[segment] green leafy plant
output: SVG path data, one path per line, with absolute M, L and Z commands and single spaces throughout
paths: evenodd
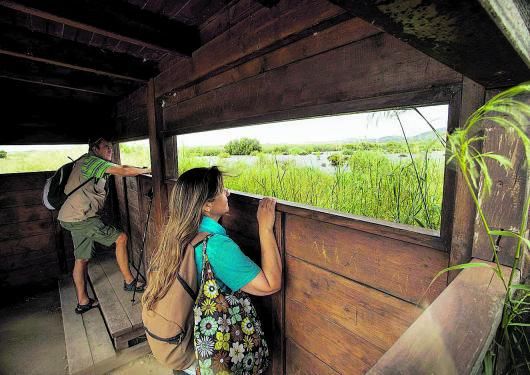
M 520 368 L 530 372 L 530 345 L 526 330 L 530 323 L 524 321 L 524 316 L 530 312 L 530 286 L 516 283 L 515 274 L 520 267 L 524 246 L 530 247 L 530 241 L 526 238 L 530 200 L 530 181 L 526 182 L 525 198 L 522 206 L 519 227 L 515 230 L 498 230 L 492 229 L 480 203 L 490 193 L 493 182 L 489 173 L 487 161 L 495 162 L 505 169 L 512 168 L 511 161 L 504 156 L 491 152 L 482 152 L 480 145 L 484 138 L 482 132 L 485 128 L 493 126 L 501 127 L 507 134 L 514 135 L 522 143 L 527 169 L 530 158 L 530 139 L 528 135 L 528 128 L 530 116 L 530 105 L 517 98 L 530 95 L 530 81 L 514 87 L 495 96 L 471 115 L 462 128 L 456 130 L 447 137 L 447 144 L 450 154 L 448 163 L 453 163 L 460 171 L 477 210 L 478 215 L 488 237 L 488 242 L 492 252 L 495 266 L 485 263 L 465 263 L 446 268 L 437 274 L 429 286 L 445 272 L 475 267 L 490 267 L 500 279 L 506 291 L 501 322 L 498 335 L 498 340 L 484 359 L 484 369 L 486 373 L 494 373 L 497 361 L 501 349 L 508 353 L 507 359 L 512 370 L 516 371 Z M 504 277 L 499 260 L 497 248 L 495 241 L 498 236 L 511 237 L 516 239 L 515 253 L 511 271 L 508 280 Z
M 260 143 L 257 139 L 247 138 L 240 138 L 242 139 L 234 140 L 230 141 L 225 147 L 226 152 L 232 155 L 250 155 L 254 150 L 259 152 L 263 149 Z

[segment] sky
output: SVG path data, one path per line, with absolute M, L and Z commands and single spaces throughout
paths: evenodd
M 229 129 L 203 132 L 179 136 L 178 145 L 195 146 L 224 145 L 231 140 L 245 137 L 256 138 L 263 144 L 271 144 L 294 143 L 298 144 L 332 142 L 348 139 L 371 139 L 389 136 L 401 136 L 402 132 L 398 122 L 395 118 L 387 117 L 388 111 L 382 111 L 374 116 L 374 112 L 368 113 L 330 116 L 299 120 L 288 121 L 241 127 Z M 413 136 L 431 130 L 422 118 L 412 109 L 399 114 L 407 136 Z M 418 109 L 435 128 L 447 128 L 448 108 L 446 104 L 436 106 L 422 107 Z
M 229 129 L 209 131 L 178 136 L 178 145 L 187 147 L 200 146 L 225 145 L 231 140 L 246 137 L 258 139 L 262 144 L 297 144 L 335 142 L 337 141 L 355 139 L 360 141 L 364 139 L 374 139 L 387 136 L 401 136 L 402 132 L 398 120 L 388 115 L 388 111 L 375 112 L 321 117 L 248 126 Z M 407 110 L 399 114 L 404 127 L 406 135 L 410 137 L 431 130 L 424 120 L 414 110 Z M 418 107 L 418 109 L 436 129 L 447 127 L 448 105 Z M 65 146 L 53 145 L 25 146 L 0 146 L 0 150 L 11 151 L 45 150 L 63 148 Z M 131 143 L 145 142 L 146 141 L 136 141 Z

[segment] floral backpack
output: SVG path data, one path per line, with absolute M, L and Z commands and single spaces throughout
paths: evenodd
M 225 292 L 221 290 L 216 280 L 206 253 L 207 239 L 203 243 L 202 249 L 203 257 L 203 267 L 199 293 L 194 306 L 194 343 L 198 362 L 197 375 L 226 375 L 230 374 L 245 375 L 263 374 L 270 363 L 268 347 L 255 309 L 248 295 L 242 291 L 230 292 Z

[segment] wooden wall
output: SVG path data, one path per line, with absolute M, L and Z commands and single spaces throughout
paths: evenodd
M 249 1 L 231 2 L 226 9 L 210 19 L 201 30 L 209 41 L 187 60 L 166 60 L 161 66 L 162 73 L 155 79 L 155 103 L 160 109 L 161 133 L 165 136 L 264 122 L 404 106 L 451 102 L 450 128 L 458 127 L 461 102 L 465 100 L 462 90 L 462 75 L 363 21 L 349 16 L 329 2 L 314 0 L 282 1 L 272 9 L 249 6 Z M 273 363 L 270 374 L 292 373 L 305 374 L 362 373 L 369 369 L 419 315 L 422 310 L 415 305 L 436 273 L 449 265 L 448 242 L 422 230 L 313 209 L 294 204 L 278 204 L 276 232 L 285 264 L 284 285 L 281 292 L 273 296 L 255 299 L 272 347 Z M 231 194 L 231 214 L 223 219 L 223 224 L 242 249 L 258 262 L 260 253 L 255 214 L 257 198 L 244 194 Z M 142 88 L 121 101 L 116 110 L 122 140 L 147 136 L 146 90 Z M 431 301 L 447 286 L 447 277 L 442 277 L 431 288 L 425 299 Z M 448 199 L 453 200 L 454 179 L 450 175 L 446 183 Z M 445 225 L 453 225 L 452 217 Z
M 56 246 L 56 228 L 52 213 L 42 205 L 42 191 L 46 178 L 50 176 L 50 172 L 36 172 L 32 173 L 22 173 L 4 174 L 0 176 L 0 288 L 8 292 L 11 287 L 40 282 L 60 275 L 59 255 L 58 250 L 62 246 Z
M 149 209 L 149 199 L 147 195 L 151 187 L 151 178 L 142 175 L 135 177 L 115 177 L 116 193 L 117 200 L 116 205 L 119 211 L 119 215 L 121 227 L 128 235 L 128 249 L 130 261 L 134 261 L 136 267 L 140 262 L 140 257 L 142 246 L 143 234 Z M 153 249 L 156 238 L 151 216 L 149 223 L 146 239 L 146 249 Z M 142 274 L 145 275 L 145 257 L 141 269 Z
M 255 298 L 273 349 L 273 363 L 272 374 L 320 374 L 365 373 L 382 356 L 421 313 L 421 309 L 416 306 L 434 275 L 448 264 L 449 258 L 438 239 L 420 232 L 397 230 L 384 223 L 360 223 L 355 217 L 348 215 L 335 215 L 293 204 L 280 203 L 277 207 L 276 234 L 284 262 L 284 283 L 281 292 L 269 297 Z M 230 213 L 221 220 L 230 235 L 248 255 L 259 263 L 260 252 L 256 214 L 258 199 L 249 195 L 232 193 L 229 199 Z M 425 301 L 433 301 L 447 285 L 447 277 L 437 280 L 426 295 Z

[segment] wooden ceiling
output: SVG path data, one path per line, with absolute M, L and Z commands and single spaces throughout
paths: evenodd
M 10 102 L 14 105 L 5 107 L 12 125 L 33 128 L 39 123 L 39 113 L 33 113 L 29 121 L 27 115 L 19 116 L 16 111 L 35 112 L 32 100 L 48 103 L 41 123 L 51 124 L 53 115 L 57 116 L 58 131 L 66 131 L 73 112 L 61 117 L 64 112 L 63 100 L 80 113 L 80 108 L 90 108 L 89 123 L 108 124 L 109 108 L 119 100 L 134 91 L 171 64 L 190 59 L 194 51 L 229 28 L 207 31 L 208 22 L 220 12 L 237 3 L 248 8 L 249 14 L 262 6 L 273 8 L 280 0 L 18 0 L 0 0 L 0 83 L 6 90 L 12 90 Z M 485 8 L 498 0 L 449 1 L 445 0 L 329 0 L 346 11 L 344 19 L 360 17 L 488 88 L 507 86 L 530 79 L 529 70 L 520 52 L 525 49 L 524 40 L 518 51 L 503 33 L 502 27 L 494 22 Z M 527 37 L 530 11 L 526 1 L 505 0 L 515 5 L 526 24 L 522 36 Z M 6 141 L 13 143 L 28 141 L 19 135 Z M 287 39 L 278 46 L 293 42 Z M 235 61 L 230 66 L 242 63 Z M 92 113 L 99 111 L 99 117 Z

